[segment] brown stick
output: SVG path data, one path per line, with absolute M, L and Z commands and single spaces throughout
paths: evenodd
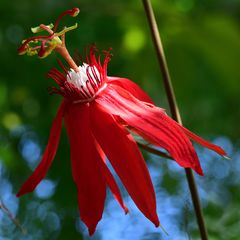
M 5 205 L 1 199 L 0 200 L 0 211 L 2 208 L 2 210 L 10 219 L 21 231 L 23 235 L 27 234 L 27 233 L 26 229 L 22 227 L 18 220 L 19 219 L 16 219 L 10 211 Z
M 169 72 L 165 55 L 158 28 L 152 7 L 150 0 L 142 0 L 147 17 L 152 37 L 157 55 L 158 60 L 161 71 L 165 89 L 171 112 L 172 118 L 178 122 L 178 123 L 182 124 L 181 117 L 178 108 Z M 191 169 L 186 168 L 185 170 L 189 188 L 190 190 L 196 216 L 201 237 L 202 240 L 208 240 L 208 235 L 206 227 L 200 202 L 198 192 L 193 173 Z

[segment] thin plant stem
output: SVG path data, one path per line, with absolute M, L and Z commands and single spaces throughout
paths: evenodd
M 16 219 L 10 211 L 5 205 L 1 199 L 0 197 L 0 210 L 2 210 L 9 218 L 15 225 L 19 228 L 23 235 L 26 235 L 27 234 L 27 230 L 21 226 L 21 225 L 18 220 L 19 219 Z
M 162 77 L 169 104 L 172 117 L 175 120 L 179 123 L 182 124 L 181 118 L 177 104 L 172 83 L 170 76 L 164 51 L 158 28 L 150 0 L 142 0 L 150 29 L 155 48 L 157 55 L 158 60 L 162 75 Z M 192 170 L 186 167 L 185 171 L 192 200 L 196 216 L 201 237 L 202 240 L 208 240 L 208 235 L 207 230 L 204 219 L 201 204 L 199 198 L 197 186 L 195 182 L 194 176 Z
M 159 150 L 148 145 L 147 145 L 137 142 L 138 146 L 143 149 L 155 155 L 166 158 L 170 160 L 173 160 L 173 158 L 169 155 L 166 153 Z

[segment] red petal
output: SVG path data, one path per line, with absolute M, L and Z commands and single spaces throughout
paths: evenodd
M 120 205 L 124 210 L 126 214 L 129 212 L 128 208 L 125 206 L 119 189 L 115 181 L 115 180 L 107 166 L 106 166 L 104 162 L 103 165 L 103 169 L 105 177 L 107 184 L 109 187 L 114 196 Z
M 146 139 L 150 142 L 158 146 L 165 148 L 178 163 L 183 167 L 188 168 L 192 168 L 201 175 L 203 175 L 199 160 L 190 140 L 179 125 L 169 117 L 167 116 L 163 110 L 153 105 L 142 102 L 137 99 L 132 95 L 123 89 L 115 86 L 114 89 L 109 86 L 105 91 L 96 101 L 107 109 L 110 113 L 117 115 L 138 134 Z
M 95 140 L 96 145 L 96 149 L 97 148 L 102 160 L 104 161 L 101 161 L 102 165 L 103 173 L 105 177 L 106 182 L 110 189 L 112 193 L 118 202 L 125 212 L 126 215 L 129 211 L 127 207 L 125 205 L 122 198 L 120 191 L 116 182 L 113 176 L 108 168 L 106 164 L 106 158 L 104 153 L 98 143 Z
M 80 104 L 72 104 L 65 115 L 65 123 L 70 143 L 72 167 L 72 172 L 74 181 L 76 184 L 78 192 L 78 204 L 82 221 L 87 225 L 90 236 L 94 233 L 96 226 L 102 217 L 102 216 L 106 194 L 106 185 L 103 173 L 101 170 L 101 161 L 103 161 L 96 147 L 95 141 L 90 130 L 89 119 L 89 106 Z
M 160 224 L 156 213 L 156 202 L 155 195 L 151 180 L 144 160 L 133 138 L 122 126 L 117 123 L 111 115 L 106 112 L 96 103 L 94 103 L 91 109 L 90 118 L 91 122 L 92 132 L 120 178 L 133 200 L 146 217 L 148 218 L 157 226 Z
M 57 113 L 57 115 L 54 120 L 51 130 L 50 135 L 47 146 L 45 150 L 41 161 L 33 173 L 22 186 L 20 190 L 17 194 L 17 198 L 24 194 L 33 191 L 39 183 L 45 176 L 48 170 L 51 165 L 56 153 L 59 142 L 61 132 L 61 128 L 62 120 L 66 106 L 66 102 L 62 102 Z
M 149 103 L 154 104 L 151 98 L 135 83 L 130 80 L 125 78 L 113 77 L 109 77 L 107 78 L 108 82 L 112 85 L 113 89 L 115 85 L 120 87 L 123 88 L 129 92 L 135 97 L 140 100 L 144 102 L 148 102 Z
M 193 133 L 189 130 L 183 127 L 182 126 L 183 131 L 193 140 L 200 144 L 201 145 L 214 151 L 221 155 L 227 156 L 225 155 L 227 155 L 225 151 L 220 147 L 205 140 L 201 138 L 195 134 Z

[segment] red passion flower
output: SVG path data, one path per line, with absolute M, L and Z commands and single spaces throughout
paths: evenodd
M 118 187 L 112 174 L 105 163 L 110 162 L 132 199 L 143 214 L 158 227 L 159 221 L 156 212 L 156 201 L 155 194 L 146 164 L 136 142 L 130 133 L 129 129 L 155 146 L 166 149 L 175 161 L 184 168 L 191 168 L 199 174 L 203 175 L 197 154 L 190 140 L 192 140 L 220 154 L 226 155 L 223 149 L 202 139 L 179 124 L 169 117 L 164 110 L 156 106 L 148 95 L 135 83 L 125 78 L 107 76 L 107 66 L 111 56 L 108 50 L 99 54 L 93 45 L 86 54 L 86 60 L 81 62 L 80 57 L 71 58 L 65 46 L 65 32 L 76 27 L 64 28 L 60 33 L 56 32 L 58 23 L 62 16 L 67 15 L 75 16 L 80 11 L 76 8 L 65 12 L 59 17 L 55 25 L 46 26 L 42 24 L 38 27 L 33 29 L 34 32 L 47 31 L 50 35 L 33 37 L 25 40 L 19 49 L 20 54 L 26 53 L 30 55 L 37 54 L 41 57 L 47 56 L 54 49 L 63 56 L 69 65 L 69 71 L 61 64 L 63 71 L 52 69 L 48 74 L 60 87 L 53 87 L 51 91 L 64 97 L 59 108 L 51 130 L 49 140 L 41 161 L 33 173 L 22 186 L 17 196 L 33 191 L 46 174 L 51 165 L 56 153 L 60 137 L 62 120 L 66 128 L 70 143 L 72 170 L 73 179 L 77 187 L 78 205 L 82 221 L 87 225 L 90 235 L 94 233 L 96 227 L 102 216 L 106 194 L 107 186 L 127 214 L 128 210 L 124 204 Z

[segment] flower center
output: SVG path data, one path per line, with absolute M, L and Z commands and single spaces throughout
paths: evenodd
M 94 98 L 102 86 L 102 83 L 101 76 L 98 70 L 95 66 L 91 66 L 85 63 L 83 63 L 83 65 L 78 67 L 78 71 L 77 72 L 71 68 L 67 75 L 67 81 L 74 85 L 80 92 L 80 93 L 85 100 Z

